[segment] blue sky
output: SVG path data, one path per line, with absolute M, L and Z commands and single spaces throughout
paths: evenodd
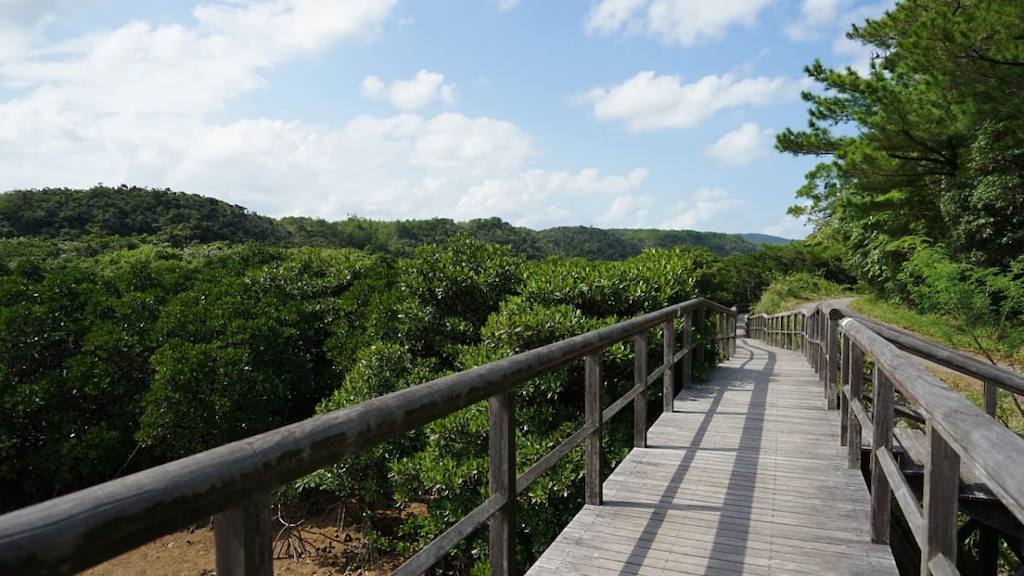
M 445 217 L 459 221 L 492 216 L 537 230 L 562 225 L 768 233 L 798 239 L 811 231 L 785 214 L 814 159 L 785 157 L 772 149 L 774 133 L 806 125 L 806 109 L 798 94 L 810 87 L 801 69 L 818 57 L 829 66 L 867 68 L 868 52 L 843 37 L 850 24 L 881 15 L 893 0 L 267 0 L 262 1 L 0 0 L 0 190 L 125 184 L 171 189 L 215 197 L 272 217 L 295 215 L 341 220 L 351 215 L 381 220 Z

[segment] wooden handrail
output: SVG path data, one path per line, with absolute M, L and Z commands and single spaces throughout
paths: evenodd
M 670 342 L 675 336 L 677 318 L 685 317 L 684 387 L 691 358 L 704 350 L 704 343 L 695 343 L 688 332 L 705 311 L 728 320 L 736 311 L 700 297 L 639 317 L 280 428 L 0 516 L 0 574 L 67 574 L 80 571 L 184 526 L 215 516 L 218 574 L 267 574 L 272 545 L 268 527 L 259 527 L 263 505 L 273 489 L 486 399 L 491 409 L 491 497 L 439 539 L 443 544 L 419 551 L 406 571 L 430 566 L 483 522 L 491 520 L 492 574 L 512 572 L 515 494 L 526 487 L 515 479 L 514 414 L 512 392 L 520 384 L 582 358 L 588 358 L 587 387 L 601 386 L 599 355 L 610 346 L 662 326 Z M 591 406 L 584 429 L 572 438 L 600 450 L 601 406 Z M 735 348 L 735 323 L 718 322 L 733 329 L 712 335 L 727 356 Z M 675 353 L 666 346 L 666 364 L 660 369 L 666 391 L 671 391 Z M 599 462 L 588 456 L 588 502 L 594 498 L 593 484 L 600 481 Z M 627 392 L 646 407 L 646 387 Z M 636 382 L 651 382 L 646 374 L 636 374 Z M 544 471 L 532 469 L 526 474 L 536 478 Z M 558 459 L 541 459 L 548 468 Z M 646 363 L 637 362 L 636 369 L 646 371 Z
M 888 542 L 891 499 L 894 495 L 922 552 L 923 574 L 929 569 L 956 572 L 958 499 L 961 464 L 978 470 L 989 489 L 1018 521 L 1024 523 L 1024 485 L 1020 481 L 1020 471 L 1024 469 L 1024 440 L 991 417 L 995 410 L 995 386 L 1017 394 L 1024 394 L 1024 376 L 912 336 L 826 302 L 813 308 L 747 319 L 755 325 L 755 334 L 770 344 L 787 345 L 784 337 L 792 331 L 788 319 L 802 316 L 805 353 L 824 383 L 830 409 L 835 407 L 831 399 L 839 395 L 841 415 L 841 441 L 848 446 L 849 467 L 861 468 L 861 447 L 865 437 L 871 437 L 871 534 L 875 542 Z M 897 411 L 892 398 L 897 391 L 916 407 L 915 418 L 924 420 L 929 455 L 925 469 L 925 494 L 920 505 L 892 455 L 893 421 Z M 983 412 L 922 367 L 911 354 L 983 381 L 987 389 Z M 871 415 L 861 406 L 865 356 L 873 360 Z M 839 381 L 843 383 L 841 395 L 837 393 Z

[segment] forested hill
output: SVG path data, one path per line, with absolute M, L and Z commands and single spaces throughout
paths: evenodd
M 789 242 L 780 238 L 757 236 L 758 242 L 747 241 L 742 235 L 710 232 L 618 229 L 607 230 L 589 227 L 559 227 L 538 231 L 514 226 L 496 217 L 459 222 L 444 218 L 387 222 L 370 220 L 353 216 L 337 222 L 301 217 L 270 218 L 250 212 L 247 208 L 194 194 L 121 185 L 117 187 L 98 186 L 85 190 L 54 188 L 35 190 L 17 190 L 0 194 L 0 238 L 27 238 L 73 240 L 118 237 L 165 244 L 176 247 L 220 241 L 265 243 L 282 246 L 348 247 L 408 257 L 418 245 L 442 244 L 460 232 L 481 241 L 510 246 L 514 254 L 538 260 L 549 256 L 580 257 L 595 260 L 620 260 L 640 254 L 645 248 L 702 247 L 721 257 L 755 253 L 760 242 Z

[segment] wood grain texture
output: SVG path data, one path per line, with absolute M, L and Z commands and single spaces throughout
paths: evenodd
M 827 410 L 818 380 L 800 353 L 771 348 L 753 340 L 739 339 L 734 357 L 714 370 L 711 381 L 682 391 L 674 400 L 674 412 L 662 415 L 648 433 L 648 448 L 633 450 L 604 483 L 604 506 L 585 506 L 527 574 L 897 574 L 889 547 L 869 542 L 869 496 L 859 471 L 847 469 L 846 449 L 839 444 L 839 412 Z

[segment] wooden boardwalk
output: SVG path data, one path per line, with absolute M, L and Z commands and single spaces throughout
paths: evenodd
M 575 574 L 591 576 L 631 574 L 864 574 L 877 575 L 898 574 L 888 546 L 869 543 L 869 495 L 859 471 L 846 469 L 846 449 L 839 444 L 838 412 L 826 410 L 821 385 L 801 354 L 766 346 L 759 341 L 739 339 L 735 357 L 714 369 L 712 381 L 681 392 L 675 400 L 675 413 L 662 415 L 649 432 L 649 448 L 633 450 L 604 484 L 604 505 L 584 507 L 527 574 Z

